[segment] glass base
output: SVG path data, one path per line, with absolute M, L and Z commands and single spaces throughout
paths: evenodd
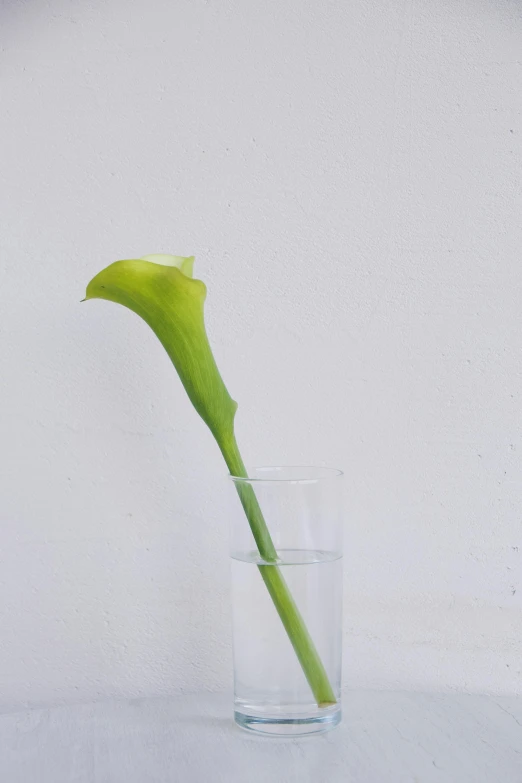
M 260 734 L 284 737 L 295 737 L 323 733 L 338 726 L 342 718 L 342 713 L 340 705 L 332 711 L 328 711 L 326 714 L 306 717 L 292 717 L 257 715 L 235 710 L 234 715 L 235 722 L 243 729 Z

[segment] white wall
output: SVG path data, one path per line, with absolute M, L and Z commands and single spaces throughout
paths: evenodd
M 518 0 L 354 0 L 348 3 L 293 0 L 47 2 L 12 0 L 1 5 L 0 288 L 0 703 L 3 708 L 30 703 L 225 687 L 230 683 L 225 470 L 211 437 L 194 413 L 160 345 L 133 314 L 103 301 L 79 305 L 90 276 L 115 259 L 162 251 L 197 255 L 197 274 L 208 283 L 207 326 L 227 385 L 240 406 L 236 424 L 245 457 L 251 464 L 332 464 L 347 473 L 346 682 L 350 685 L 522 692 L 522 553 L 521 96 L 522 16 Z

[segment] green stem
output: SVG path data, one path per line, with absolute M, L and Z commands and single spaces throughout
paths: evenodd
M 303 670 L 317 703 L 322 708 L 336 703 L 336 699 L 323 664 L 301 614 L 277 563 L 277 553 L 256 496 L 251 484 L 244 482 L 234 482 L 262 560 L 275 565 L 258 565 L 259 570 Z M 221 449 L 231 476 L 248 478 L 236 441 L 234 439 L 225 443 L 218 438 L 218 443 L 223 443 Z

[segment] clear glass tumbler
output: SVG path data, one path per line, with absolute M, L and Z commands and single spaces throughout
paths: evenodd
M 235 490 L 232 494 L 230 520 L 234 673 L 234 718 L 241 727 L 262 733 L 293 736 L 321 732 L 337 726 L 341 719 L 342 615 L 342 532 L 341 471 L 318 467 L 272 467 L 250 469 L 247 478 L 230 476 Z

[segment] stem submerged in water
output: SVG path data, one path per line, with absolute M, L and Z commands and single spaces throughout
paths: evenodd
M 277 563 L 277 553 L 253 488 L 248 482 L 234 482 L 261 557 L 266 563 L 274 563 L 274 565 L 258 565 L 259 571 L 270 595 L 319 707 L 331 706 L 337 702 L 323 664 L 301 614 Z M 235 438 L 221 445 L 221 440 L 217 438 L 231 476 L 248 478 Z

